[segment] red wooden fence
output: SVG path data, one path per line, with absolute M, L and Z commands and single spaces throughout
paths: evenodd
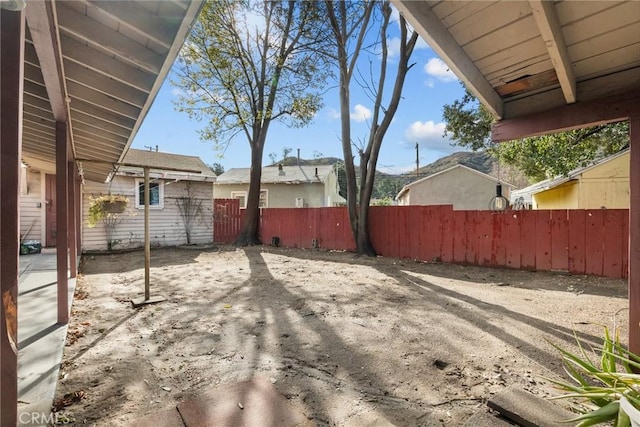
M 370 231 L 372 243 L 380 255 L 429 261 L 434 260 L 475 265 L 535 270 L 564 270 L 572 273 L 614 277 L 626 277 L 628 264 L 628 210 L 549 210 L 495 212 L 487 211 L 454 211 L 451 206 L 393 206 L 389 207 L 370 207 Z M 261 236 L 263 242 L 270 242 L 273 236 L 279 237 L 281 246 L 311 248 L 314 238 L 322 249 L 354 250 L 355 246 L 346 208 L 269 208 L 262 211 Z
M 230 243 L 234 242 L 240 230 L 241 218 L 239 199 L 214 199 L 213 237 L 215 243 Z

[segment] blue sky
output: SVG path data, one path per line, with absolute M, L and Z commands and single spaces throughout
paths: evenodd
M 455 151 L 460 151 L 460 147 L 452 147 L 447 139 L 443 137 L 442 107 L 463 96 L 464 90 L 456 77 L 427 45 L 421 39 L 410 61 L 415 64 L 407 76 L 401 103 L 382 145 L 377 170 L 387 173 L 399 173 L 415 169 L 415 142 L 420 144 L 420 165 L 423 166 Z M 226 169 L 250 166 L 250 147 L 245 137 L 237 136 L 224 153 L 216 151 L 213 143 L 201 141 L 197 130 L 204 127 L 204 123 L 189 119 L 186 113 L 176 111 L 173 103 L 177 91 L 167 79 L 160 90 L 131 147 L 141 149 L 158 146 L 160 151 L 198 156 L 207 164 L 217 162 L 222 164 Z M 288 128 L 277 123 L 271 125 L 265 148 L 263 165 L 271 164 L 269 153 L 276 153 L 279 159 L 284 147 L 292 148 L 292 156 L 300 149 L 302 158 L 309 159 L 320 153 L 324 156 L 343 158 L 340 139 L 339 102 L 337 89 L 331 89 L 325 95 L 323 108 L 317 114 L 312 124 L 307 127 L 299 129 Z M 353 140 L 365 139 L 369 128 L 368 115 L 373 104 L 356 85 L 352 84 L 351 115 Z M 391 37 L 391 46 L 398 40 Z

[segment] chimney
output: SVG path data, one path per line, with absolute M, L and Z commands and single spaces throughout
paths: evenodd
M 300 166 L 300 148 L 298 148 L 297 151 L 297 165 Z
M 158 148 L 159 148 L 157 144 L 155 147 L 155 151 L 158 152 Z
M 283 166 L 282 164 L 278 164 L 278 172 L 279 170 L 278 175 L 280 176 L 284 176 L 285 174 L 284 169 L 283 171 Z
M 283 168 L 282 164 L 278 164 L 278 170 L 281 171 L 283 170 Z
M 318 169 L 316 166 L 315 171 L 315 176 L 318 177 Z

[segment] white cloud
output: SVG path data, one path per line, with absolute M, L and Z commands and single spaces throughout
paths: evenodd
M 387 40 L 388 56 L 389 58 L 393 58 L 399 56 L 400 52 L 400 38 L 398 37 L 392 37 Z
M 436 123 L 432 121 L 416 121 L 409 126 L 405 131 L 405 137 L 408 143 L 413 144 L 417 142 L 425 148 L 443 153 L 450 153 L 457 150 L 450 145 L 451 141 L 447 137 L 443 136 L 445 129 L 445 123 Z
M 424 71 L 429 75 L 439 80 L 444 82 L 448 82 L 457 81 L 458 79 L 455 75 L 441 59 L 437 58 L 432 58 L 427 61 L 424 67 Z
M 353 110 L 350 114 L 351 119 L 357 122 L 363 122 L 370 118 L 372 114 L 371 110 L 364 106 L 360 104 L 356 104 Z
M 333 108 L 328 108 L 326 113 L 329 119 L 335 120 L 340 118 L 341 116 L 340 111 L 337 110 Z
M 430 78 L 425 81 L 425 86 L 427 86 L 429 88 L 434 88 L 435 86 L 435 80 Z

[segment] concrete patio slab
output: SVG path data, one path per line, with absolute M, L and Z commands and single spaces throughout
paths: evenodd
M 39 426 L 48 425 L 52 421 L 51 410 L 66 338 L 67 325 L 57 325 L 57 306 L 56 302 L 57 290 L 56 257 L 55 252 L 19 256 L 18 312 L 18 426 Z M 69 291 L 68 295 L 70 308 L 76 283 L 75 279 L 69 279 Z
M 513 421 L 523 427 L 571 427 L 578 423 L 565 421 L 577 416 L 550 401 L 534 395 L 515 385 L 509 387 L 489 400 L 487 404 L 490 408 L 500 412 L 501 415 Z

